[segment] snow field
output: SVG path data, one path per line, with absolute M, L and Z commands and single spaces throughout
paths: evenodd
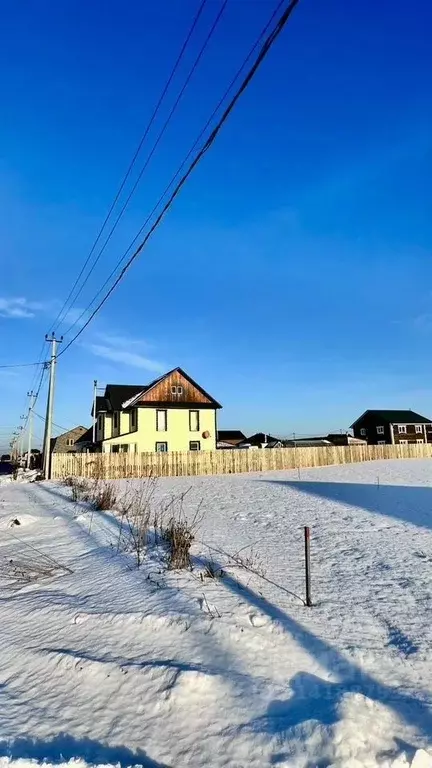
M 70 502 L 70 490 L 58 484 L 7 484 L 0 488 L 0 558 L 4 561 L 29 544 L 74 572 L 35 576 L 27 583 L 0 580 L 0 751 L 4 767 L 11 762 L 27 768 L 43 761 L 58 765 L 120 765 L 261 768 L 275 765 L 289 768 L 403 768 L 429 768 L 432 764 L 431 663 L 432 463 L 428 461 L 397 461 L 324 468 L 308 471 L 222 477 L 160 479 L 157 486 L 155 503 L 186 490 L 185 513 L 192 516 L 201 500 L 205 514 L 193 548 L 197 563 L 214 549 L 251 554 L 273 585 L 242 568 L 226 569 L 223 579 L 201 579 L 198 573 L 166 573 L 151 556 L 137 572 L 129 555 L 115 553 L 118 525 L 109 513 L 90 514 L 87 507 Z M 309 609 L 285 590 L 304 595 L 302 525 L 312 527 L 312 559 L 315 608 Z M 8 527 L 20 514 L 26 525 Z

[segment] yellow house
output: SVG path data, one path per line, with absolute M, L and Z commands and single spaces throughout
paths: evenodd
M 217 437 L 217 411 L 221 406 L 180 368 L 175 368 L 147 385 L 106 385 L 104 396 L 96 398 L 96 440 L 103 452 L 197 451 L 215 449 Z

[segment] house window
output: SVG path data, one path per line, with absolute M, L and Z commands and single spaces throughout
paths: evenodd
M 183 387 L 179 385 L 173 385 L 171 388 L 171 392 L 172 394 L 177 396 L 182 394 L 183 392 Z
M 360 431 L 360 435 L 365 437 L 367 433 L 367 430 L 365 428 L 361 428 Z
M 167 452 L 168 450 L 168 446 L 167 442 L 156 442 L 155 447 L 156 452 Z
M 114 453 L 119 453 L 119 448 L 121 447 L 117 444 L 113 444 L 112 447 L 111 452 Z
M 408 444 L 408 440 L 403 439 L 399 441 L 399 444 L 404 445 Z
M 114 411 L 113 418 L 113 427 L 114 429 L 118 429 L 119 427 L 119 413 L 118 411 Z
M 377 444 L 380 445 L 386 445 L 386 441 L 378 441 Z
M 200 445 L 200 441 L 190 441 L 189 444 L 189 450 L 192 451 L 199 451 L 201 450 Z
M 398 433 L 401 434 L 406 434 L 407 430 L 407 429 L 406 425 L 399 425 L 398 428 Z
M 133 431 L 137 429 L 137 409 L 132 409 L 130 413 L 130 431 Z
M 190 410 L 189 413 L 189 431 L 199 431 L 200 427 L 199 411 L 197 410 Z
M 422 425 L 415 425 L 415 432 L 418 434 L 422 434 L 423 430 L 423 429 Z
M 165 410 L 157 410 L 156 413 L 156 430 L 159 431 L 166 431 L 167 429 L 167 411 Z
M 384 434 L 384 426 L 377 426 L 377 434 L 382 434 L 380 435 Z
M 67 446 L 73 446 L 74 444 L 74 439 L 70 438 L 68 439 L 67 440 Z
M 103 416 L 101 413 L 98 417 L 98 426 L 99 430 L 101 430 L 103 426 Z
M 129 449 L 129 445 L 127 444 L 121 444 L 119 447 L 119 452 L 122 453 L 128 453 Z
M 424 444 L 424 440 L 422 439 L 417 439 L 416 442 L 418 444 Z

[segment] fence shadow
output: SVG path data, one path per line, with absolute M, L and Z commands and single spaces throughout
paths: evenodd
M 64 763 L 76 759 L 80 759 L 92 764 L 108 764 L 117 765 L 121 768 L 139 765 L 143 768 L 171 768 L 166 765 L 152 759 L 143 751 L 139 749 L 135 752 L 124 746 L 111 746 L 85 737 L 78 739 L 71 735 L 64 733 L 60 733 L 51 740 L 33 739 L 26 737 L 20 737 L 10 742 L 0 741 L 0 755 L 14 759 L 28 759 L 56 764 Z
M 337 705 L 345 693 L 359 693 L 368 698 L 390 708 L 409 725 L 414 727 L 430 740 L 432 736 L 432 712 L 426 704 L 410 695 L 377 680 L 346 657 L 332 645 L 317 636 L 294 618 L 247 586 L 239 582 L 226 572 L 220 583 L 239 597 L 265 614 L 278 624 L 296 640 L 305 650 L 338 679 L 338 683 L 319 680 L 312 675 L 301 674 L 294 677 L 290 683 L 296 696 L 293 701 L 275 702 L 272 710 L 263 717 L 262 723 L 265 727 L 275 729 L 288 727 L 315 716 L 323 723 L 328 724 L 333 722 L 337 712 Z
M 375 484 L 347 483 L 293 480 L 263 479 L 262 482 L 285 486 L 287 489 L 294 489 L 313 496 L 327 499 L 406 522 L 424 528 L 432 529 L 432 487 L 424 486 L 381 485 Z

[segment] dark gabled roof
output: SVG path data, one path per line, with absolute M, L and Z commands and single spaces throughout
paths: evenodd
M 351 425 L 351 429 L 362 419 L 367 415 L 371 414 L 385 422 L 391 424 L 411 424 L 432 423 L 432 419 L 420 415 L 410 410 L 394 410 L 368 409 Z
M 75 442 L 78 443 L 93 443 L 93 427 L 91 427 L 85 431 Z
M 246 442 L 251 444 L 256 443 L 265 443 L 278 442 L 279 438 L 272 436 L 267 433 L 257 433 L 246 439 Z
M 96 415 L 97 415 L 101 412 L 105 412 L 109 410 L 109 403 L 106 398 L 105 396 L 97 396 L 96 399 Z M 92 405 L 91 414 L 93 417 L 94 415 L 93 411 L 93 407 Z
M 107 384 L 105 392 L 105 398 L 109 406 L 107 411 L 115 411 L 122 410 L 122 405 L 123 403 L 139 393 L 148 389 L 150 385 L 123 385 Z
M 246 436 L 239 430 L 218 430 L 217 435 L 217 439 L 221 441 L 232 440 L 245 440 Z

